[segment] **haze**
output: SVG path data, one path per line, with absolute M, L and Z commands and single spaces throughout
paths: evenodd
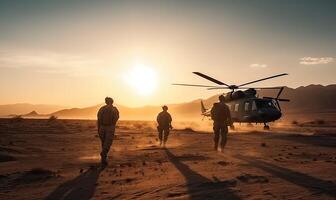
M 209 84 L 209 82 L 193 75 L 191 71 L 200 71 L 213 76 L 229 84 L 236 84 L 271 75 L 286 72 L 291 75 L 257 84 L 253 86 L 265 86 L 286 85 L 290 87 L 313 84 L 321 84 L 326 85 L 335 83 L 336 29 L 336 2 L 331 0 L 313 1 L 301 0 L 295 1 L 171 1 L 38 1 L 0 1 L 0 91 L 1 95 L 0 104 L 5 104 L 22 102 L 54 104 L 68 106 L 87 106 L 102 103 L 104 96 L 112 96 L 117 103 L 133 107 L 147 105 L 158 105 L 189 101 L 194 99 L 209 97 L 219 92 L 195 88 L 187 88 L 172 86 L 173 82 Z

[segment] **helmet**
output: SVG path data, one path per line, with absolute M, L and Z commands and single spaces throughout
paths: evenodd
M 225 101 L 225 99 L 224 95 L 221 95 L 218 97 L 220 102 Z
M 106 97 L 105 99 L 105 103 L 108 104 L 113 104 L 114 100 L 110 97 Z

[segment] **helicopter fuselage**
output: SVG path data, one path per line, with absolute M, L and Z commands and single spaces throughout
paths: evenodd
M 226 102 L 229 108 L 232 120 L 232 122 L 245 123 L 266 123 L 275 121 L 281 118 L 282 114 L 280 110 L 276 106 L 273 100 L 254 97 L 248 97 Z M 202 115 L 208 117 L 212 116 L 211 115 L 210 109 L 205 109 L 202 102 Z
M 264 99 L 253 97 L 251 98 L 244 98 L 236 100 L 231 101 L 226 103 L 228 106 L 230 110 L 231 116 L 233 122 L 258 123 L 263 123 L 272 122 L 279 119 L 282 115 L 280 111 L 275 105 L 273 101 L 268 99 Z

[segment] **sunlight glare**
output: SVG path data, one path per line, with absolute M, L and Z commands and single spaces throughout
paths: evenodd
M 136 92 L 140 94 L 141 95 L 147 96 L 153 93 L 157 87 L 157 75 L 153 69 L 142 65 L 137 65 L 134 67 L 129 71 L 128 72 L 124 78 L 125 81 L 136 90 Z

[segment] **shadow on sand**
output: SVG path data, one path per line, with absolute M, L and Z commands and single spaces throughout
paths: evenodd
M 286 168 L 282 167 L 272 164 L 266 162 L 252 157 L 238 155 L 236 158 L 240 159 L 249 163 L 251 166 L 259 168 L 267 172 L 285 180 L 294 184 L 305 188 L 313 192 L 320 192 L 332 197 L 336 197 L 336 184 L 330 181 L 327 181 L 319 179 L 309 175 L 305 174 Z
M 79 200 L 77 199 L 85 200 L 89 200 L 94 194 L 97 183 L 101 170 L 100 170 L 96 168 L 92 168 L 83 173 L 79 176 L 62 184 L 59 186 L 51 193 L 44 199 L 47 200 Z
M 189 166 L 181 162 L 177 156 L 176 156 L 167 149 L 164 149 L 170 161 L 180 172 L 185 178 L 189 196 L 189 199 L 193 200 L 198 199 L 234 199 L 232 200 L 240 199 L 231 188 L 236 186 L 236 181 L 234 180 L 222 181 L 218 181 L 214 182 L 189 168 Z
M 290 135 L 282 135 L 272 136 L 278 139 L 280 139 L 292 141 L 301 143 L 306 144 L 318 146 L 335 148 L 336 146 L 336 137 L 334 136 L 316 135 L 307 135 L 294 134 Z

